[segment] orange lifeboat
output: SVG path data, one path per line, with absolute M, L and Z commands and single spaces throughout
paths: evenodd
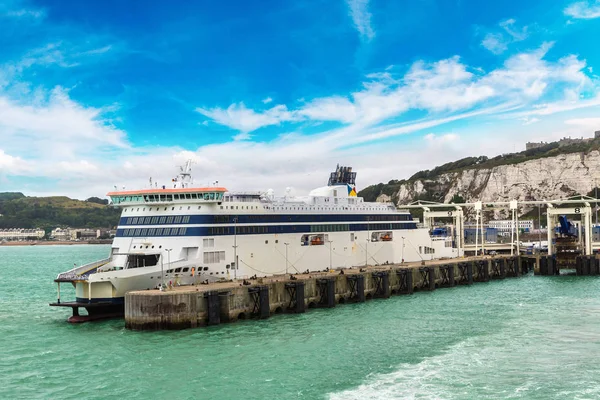
M 390 235 L 388 234 L 384 234 L 386 235 L 382 236 L 381 240 L 384 241 L 391 241 L 392 239 Z
M 319 245 L 323 244 L 323 242 L 320 237 L 316 236 L 318 237 L 313 238 L 311 241 L 311 245 Z

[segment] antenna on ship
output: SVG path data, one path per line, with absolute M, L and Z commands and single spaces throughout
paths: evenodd
M 172 180 L 176 184 L 174 185 L 175 187 L 177 182 L 181 182 L 181 186 L 182 188 L 189 187 L 189 184 L 193 182 L 191 174 L 191 164 L 194 162 L 190 159 L 189 158 L 186 162 L 185 166 L 179 166 L 180 172 L 177 177 Z

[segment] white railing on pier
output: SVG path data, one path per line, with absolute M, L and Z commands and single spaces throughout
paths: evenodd
M 102 260 L 97 261 L 76 267 L 68 271 L 59 274 L 56 279 L 59 280 L 84 280 L 90 272 L 95 270 L 101 266 L 104 265 L 110 261 L 110 257 Z

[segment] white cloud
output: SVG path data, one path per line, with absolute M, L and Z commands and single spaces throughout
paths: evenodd
M 584 129 L 581 130 L 596 132 L 594 131 L 600 131 L 600 118 L 576 118 L 574 119 L 569 119 L 565 121 L 565 124 L 570 125 L 575 125 Z
M 244 132 L 242 132 L 238 134 L 234 136 L 233 135 L 233 140 L 235 141 L 250 140 L 252 136 L 248 133 Z
M 64 89 L 57 87 L 36 105 L 30 97 L 25 104 L 0 95 L 0 133 L 3 149 L 11 154 L 18 154 L 23 156 L 28 163 L 37 164 L 38 168 L 35 172 L 38 176 L 58 176 L 70 171 L 63 162 L 68 163 L 80 160 L 85 157 L 102 158 L 110 149 L 110 154 L 127 149 L 129 145 L 124 132 L 114 127 L 103 118 L 104 110 L 83 106 L 73 101 Z M 14 173 L 22 171 L 18 162 L 4 165 Z
M 368 10 L 368 6 L 369 0 L 346 0 L 349 8 L 350 14 L 356 28 L 360 34 L 361 38 L 369 40 L 373 39 L 375 37 L 375 33 L 371 25 L 371 21 L 372 15 Z
M 456 134 L 451 133 L 449 134 L 437 135 L 433 133 L 430 133 L 426 135 L 425 134 L 424 138 L 427 142 L 432 143 L 444 143 L 455 142 L 459 140 L 459 136 Z
M 530 125 L 534 123 L 536 123 L 540 121 L 540 119 L 535 117 L 524 117 L 519 119 L 522 121 L 524 126 Z
M 539 116 L 543 116 L 582 109 L 596 107 L 600 106 L 600 95 L 595 95 L 597 96 L 588 99 L 564 100 L 549 103 L 535 104 L 530 110 L 522 111 L 512 114 L 509 116 L 518 117 L 524 117 L 536 115 Z
M 507 44 L 504 39 L 503 35 L 499 33 L 488 33 L 486 35 L 481 43 L 482 46 L 490 51 L 495 54 L 500 54 L 507 50 Z
M 564 9 L 564 14 L 573 18 L 578 19 L 592 19 L 600 17 L 600 1 L 596 0 L 597 1 L 584 1 L 576 2 L 570 5 Z
M 196 109 L 201 113 L 218 123 L 246 133 L 268 125 L 277 125 L 285 121 L 295 122 L 308 120 L 315 121 L 338 121 L 344 124 L 366 128 L 400 116 L 410 110 L 424 110 L 432 114 L 443 113 L 464 112 L 478 106 L 488 105 L 524 106 L 540 98 L 556 85 L 563 85 L 565 96 L 578 99 L 585 90 L 595 90 L 593 82 L 586 74 L 586 62 L 574 56 L 567 56 L 555 61 L 546 61 L 545 56 L 552 47 L 553 43 L 545 43 L 537 49 L 513 55 L 507 59 L 502 67 L 486 73 L 480 69 L 470 67 L 462 63 L 457 56 L 435 62 L 416 61 L 403 76 L 397 77 L 389 71 L 372 73 L 366 77 L 371 79 L 363 83 L 363 88 L 346 97 L 337 95 L 313 99 L 295 108 L 288 109 L 284 104 L 262 111 L 249 110 L 243 103 L 235 103 L 226 108 Z
M 263 104 L 268 104 L 272 102 L 274 100 L 270 97 L 268 97 L 262 100 Z
M 9 154 L 5 153 L 3 149 L 0 149 L 0 173 L 8 172 L 17 173 L 21 173 L 21 168 L 23 161 L 21 158 L 13 156 Z
M 217 107 L 211 109 L 201 108 L 196 108 L 197 112 L 213 120 L 218 123 L 243 132 L 250 132 L 265 126 L 278 125 L 282 122 L 287 121 L 292 121 L 296 119 L 293 113 L 289 112 L 285 105 L 278 105 L 263 112 L 257 112 L 248 108 L 242 103 L 236 104 L 234 103 L 226 109 L 222 109 Z
M 525 40 L 528 36 L 528 27 L 524 25 L 521 29 L 517 28 L 515 19 L 509 19 L 504 21 L 500 22 L 499 26 L 504 29 L 507 34 L 511 36 L 513 42 L 521 41 Z
M 518 29 L 515 19 L 507 19 L 499 23 L 499 26 L 503 31 L 488 32 L 485 36 L 481 43 L 482 46 L 491 52 L 497 55 L 501 54 L 507 50 L 509 45 L 513 43 L 525 40 L 528 36 L 528 27 L 524 26 Z
M 8 17 L 19 18 L 27 18 L 40 19 L 45 17 L 46 15 L 45 11 L 40 9 L 41 10 L 29 9 L 20 9 L 16 10 L 11 10 L 5 13 L 4 15 Z

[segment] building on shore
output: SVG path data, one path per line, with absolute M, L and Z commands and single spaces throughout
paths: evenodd
M 0 230 L 0 241 L 6 240 L 4 241 L 33 240 L 37 240 L 42 239 L 45 235 L 45 231 L 42 229 L 30 229 L 14 228 L 12 229 L 4 229 Z
M 50 237 L 51 239 L 59 241 L 66 241 L 93 240 L 101 238 L 113 238 L 116 234 L 116 230 L 101 229 L 81 228 L 56 228 L 51 232 Z
M 499 235 L 503 236 L 510 235 L 511 231 L 515 231 L 515 226 L 512 220 L 491 220 L 487 223 L 489 227 L 497 229 Z M 522 232 L 530 232 L 533 230 L 534 226 L 533 220 L 518 220 L 518 229 Z

